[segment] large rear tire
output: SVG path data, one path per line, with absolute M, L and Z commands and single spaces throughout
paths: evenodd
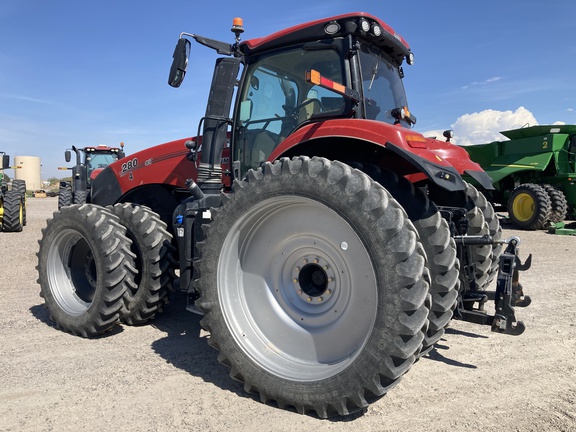
M 79 336 L 88 337 L 99 335 L 109 330 L 119 322 L 121 308 L 126 290 L 133 287 L 135 270 L 134 265 L 134 257 L 130 250 L 130 241 L 125 234 L 126 230 L 119 222 L 118 218 L 105 208 L 91 205 L 63 207 L 48 221 L 40 243 L 37 268 L 41 293 L 51 317 L 58 328 Z
M 126 235 L 132 241 L 131 252 L 136 256 L 135 263 L 138 272 L 135 278 L 135 287 L 127 290 L 125 297 L 125 305 L 121 312 L 121 321 L 131 325 L 143 324 L 154 318 L 164 305 L 168 303 L 168 294 L 173 291 L 172 283 L 175 277 L 174 273 L 175 261 L 173 256 L 174 248 L 171 243 L 172 235 L 167 231 L 165 223 L 160 220 L 159 216 L 147 207 L 129 203 L 124 203 L 109 207 L 118 218 L 127 231 Z
M 196 305 L 205 313 L 201 323 L 211 334 L 209 343 L 220 351 L 219 361 L 231 368 L 231 377 L 243 381 L 246 392 L 259 393 L 262 402 L 274 401 L 282 408 L 293 407 L 300 413 L 315 411 L 318 416 L 346 415 L 365 408 L 369 401 L 386 393 L 413 364 L 421 348 L 428 321 L 428 287 L 425 255 L 415 229 L 400 206 L 383 187 L 361 172 L 341 163 L 319 158 L 298 157 L 291 160 L 285 158 L 248 173 L 245 181 L 234 183 L 234 194 L 212 213 L 212 222 L 204 227 L 207 238 L 198 244 L 200 259 L 194 264 L 200 279 L 196 282 L 201 295 Z
M 535 184 L 527 183 L 516 187 L 509 197 L 508 204 L 509 217 L 515 225 L 522 229 L 529 230 L 537 230 L 546 228 L 547 223 L 551 209 L 551 202 L 547 192 L 540 186 Z
M 4 197 L 3 220 L 3 232 L 18 232 L 22 231 L 24 224 L 24 198 L 20 192 L 16 190 L 5 191 Z

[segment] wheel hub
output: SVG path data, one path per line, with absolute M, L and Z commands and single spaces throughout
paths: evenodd
M 295 266 L 294 273 L 298 275 L 293 278 L 294 286 L 299 297 L 308 302 L 323 302 L 333 295 L 335 286 L 334 274 L 326 261 L 320 258 L 316 257 L 314 258 L 304 258 L 302 261 L 303 267 Z
M 517 196 L 513 204 L 513 209 L 516 216 L 520 221 L 526 221 L 530 219 L 534 215 L 535 209 L 535 201 L 530 195 L 526 193 L 522 193 Z

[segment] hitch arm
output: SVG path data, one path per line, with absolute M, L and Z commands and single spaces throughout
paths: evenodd
M 518 246 L 520 242 L 516 236 L 509 239 L 508 245 L 500 258 L 500 267 L 497 282 L 497 287 L 495 295 L 495 308 L 496 310 L 492 324 L 492 331 L 497 332 L 514 335 L 519 335 L 524 332 L 525 326 L 522 321 L 518 321 L 516 325 L 513 324 L 516 320 L 514 306 L 519 306 L 523 307 L 530 304 L 531 300 L 528 296 L 524 296 L 522 288 L 519 282 L 519 271 L 523 271 L 529 269 L 531 265 L 531 254 L 523 264 L 518 257 Z
M 525 296 L 519 280 L 519 271 L 524 271 L 530 269 L 532 257 L 530 254 L 523 264 L 518 255 L 519 238 L 514 236 L 504 240 L 495 240 L 488 236 L 454 236 L 456 243 L 465 246 L 489 244 L 505 244 L 506 248 L 500 257 L 496 291 L 471 291 L 486 299 L 481 301 L 481 305 L 487 300 L 495 300 L 495 313 L 493 317 L 480 310 L 474 310 L 470 308 L 458 307 L 455 313 L 455 318 L 474 323 L 491 326 L 492 331 L 512 335 L 521 335 L 525 329 L 524 323 L 516 320 L 514 307 L 525 307 L 531 304 L 530 296 Z

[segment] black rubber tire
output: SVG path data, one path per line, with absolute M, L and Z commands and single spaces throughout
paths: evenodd
M 87 202 L 87 191 L 83 190 L 78 190 L 73 192 L 73 204 L 83 204 Z
M 495 240 L 501 240 L 503 235 L 500 223 L 492 205 L 486 198 L 483 193 L 479 191 L 472 185 L 467 183 L 466 195 L 473 201 L 475 205 L 480 211 L 488 227 L 488 234 Z M 499 267 L 499 259 L 503 249 L 503 245 L 499 244 L 490 246 L 490 254 L 489 256 L 490 264 L 486 270 L 482 270 L 482 266 L 477 266 L 475 275 L 476 277 L 477 290 L 484 291 L 497 275 Z M 484 254 L 481 248 L 482 253 L 479 255 L 483 261 Z M 480 250 L 476 249 L 476 253 Z
M 5 191 L 4 197 L 3 212 L 3 226 L 2 230 L 5 232 L 21 232 L 24 225 L 24 197 L 19 191 L 15 190 Z
M 508 204 L 508 211 L 510 220 L 520 229 L 531 230 L 537 230 L 546 228 L 551 208 L 551 202 L 547 192 L 540 186 L 535 184 L 527 183 L 516 187 L 509 197 Z
M 12 190 L 14 190 L 18 191 L 21 195 L 25 197 L 26 195 L 26 185 L 25 180 L 19 179 L 13 179 L 12 182 Z
M 3 229 L 4 213 L 4 195 L 3 191 L 0 190 L 0 231 L 1 233 Z
M 135 285 L 133 289 L 127 289 L 120 318 L 122 322 L 131 325 L 143 324 L 153 319 L 156 315 L 169 300 L 168 294 L 174 291 L 172 284 L 175 277 L 174 270 L 176 263 L 174 256 L 175 249 L 171 242 L 172 236 L 167 230 L 166 224 L 160 220 L 159 216 L 147 207 L 131 203 L 121 203 L 108 208 L 119 218 L 120 222 L 126 229 L 126 235 L 132 242 L 131 251 L 135 256 L 135 265 L 138 271 L 134 281 Z
M 62 207 L 66 207 L 72 205 L 72 192 L 70 186 L 65 186 L 67 187 L 60 187 L 58 197 L 58 209 L 59 211 Z
M 119 222 L 118 218 L 105 208 L 89 204 L 64 207 L 53 215 L 43 230 L 38 255 L 38 282 L 41 288 L 40 294 L 44 299 L 46 307 L 57 328 L 82 337 L 90 337 L 102 334 L 118 324 L 126 290 L 133 288 L 136 271 L 134 264 L 134 257 L 130 250 L 131 241 L 125 235 L 126 230 Z
M 475 278 L 477 289 L 486 284 L 488 278 L 488 274 L 492 265 L 492 245 L 475 245 L 468 247 L 472 262 L 475 267 Z M 474 206 L 473 208 L 466 213 L 466 215 L 468 222 L 468 228 L 467 235 L 480 236 L 489 235 L 490 231 L 488 224 L 485 220 L 482 211 L 479 207 Z
M 550 212 L 548 216 L 548 222 L 555 223 L 564 221 L 567 215 L 568 205 L 566 197 L 562 191 L 557 189 L 553 186 L 549 184 L 541 184 L 540 186 L 546 191 L 550 199 L 551 203 L 551 208 Z
M 203 226 L 207 237 L 197 244 L 201 259 L 194 263 L 200 297 L 196 304 L 203 312 L 202 326 L 211 333 L 209 343 L 221 352 L 217 359 L 231 368 L 231 377 L 244 382 L 246 392 L 259 393 L 261 402 L 275 401 L 281 408 L 292 407 L 301 414 L 314 410 L 320 418 L 348 414 L 365 409 L 370 401 L 386 393 L 413 364 L 421 348 L 428 321 L 428 284 L 426 280 L 425 255 L 415 229 L 400 206 L 383 187 L 358 170 L 340 162 L 319 158 L 298 157 L 266 163 L 256 171 L 249 171 L 244 181 L 234 183 L 234 193 L 218 208 L 212 210 L 212 222 Z M 326 262 L 326 279 L 335 287 L 318 296 L 306 289 L 306 262 L 319 266 Z M 307 258 L 317 257 L 317 265 Z
M 22 226 L 26 226 L 27 222 L 26 211 L 26 184 L 25 180 L 19 179 L 13 179 L 12 182 L 12 190 L 14 190 L 18 192 L 22 195 L 23 207 L 22 212 Z
M 456 244 L 451 235 L 448 223 L 443 219 L 436 206 L 421 190 L 416 188 L 405 178 L 397 176 L 394 172 L 384 170 L 378 175 L 373 175 L 374 179 L 384 186 L 403 207 L 417 230 L 428 259 L 427 266 L 430 272 L 431 281 L 429 291 L 432 298 L 432 303 L 429 315 L 429 327 L 424 340 L 421 355 L 425 355 L 443 335 L 453 316 L 453 312 L 457 304 L 459 284 L 459 262 L 457 258 Z

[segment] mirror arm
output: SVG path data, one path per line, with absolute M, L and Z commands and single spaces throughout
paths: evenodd
M 192 38 L 201 44 L 217 51 L 218 54 L 228 55 L 232 55 L 235 51 L 232 45 L 227 43 L 204 37 L 200 35 L 191 34 L 189 33 L 183 32 L 180 34 L 180 38 L 187 36 Z

